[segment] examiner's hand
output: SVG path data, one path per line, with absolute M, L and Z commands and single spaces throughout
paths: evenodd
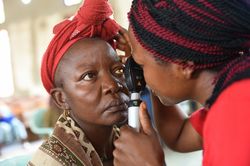
M 125 28 L 121 27 L 120 28 L 119 32 L 115 37 L 115 38 L 117 45 L 117 49 L 123 51 L 124 51 L 125 55 L 118 55 L 120 56 L 123 63 L 125 63 L 126 59 L 130 56 L 131 56 L 131 48 L 129 39 L 128 35 L 128 31 Z
M 157 135 L 151 124 L 146 108 L 146 104 L 142 103 L 140 106 L 140 119 L 141 127 L 142 127 L 140 132 L 136 132 L 132 127 L 126 126 L 122 127 L 121 130 L 120 137 L 116 140 L 114 144 L 116 149 L 115 149 L 113 153 L 114 157 L 114 165 L 117 166 L 139 166 L 143 165 L 147 166 L 160 166 L 164 165 L 164 153 L 161 146 Z

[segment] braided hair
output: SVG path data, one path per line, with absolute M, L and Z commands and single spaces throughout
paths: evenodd
M 250 44 L 250 4 L 245 0 L 229 0 L 225 1 L 217 0 L 133 0 L 131 9 L 128 15 L 131 27 L 137 40 L 147 51 L 151 52 L 154 56 L 163 61 L 175 63 L 195 69 L 220 69 L 212 96 L 206 101 L 209 108 L 214 102 L 218 96 L 224 89 L 235 81 L 250 77 L 250 56 L 249 52 Z M 191 60 L 194 64 L 184 63 Z

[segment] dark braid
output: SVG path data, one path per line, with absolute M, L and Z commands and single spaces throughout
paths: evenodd
M 208 101 L 209 106 L 213 103 L 217 97 L 229 84 L 232 80 L 236 81 L 235 74 L 239 74 L 248 70 L 250 61 L 247 58 L 250 46 L 250 4 L 245 0 L 228 0 L 224 1 L 218 0 L 134 0 L 129 15 L 130 25 L 138 41 L 144 48 L 162 61 L 171 62 L 183 65 L 196 69 L 221 68 L 225 67 L 220 73 L 212 96 Z M 192 61 L 195 65 L 191 65 L 181 62 Z M 238 68 L 232 67 L 232 65 L 238 66 Z M 244 56 L 240 56 L 243 52 Z M 243 64 L 246 68 L 242 67 Z M 245 76 L 248 74 L 242 74 Z
M 250 78 L 250 57 L 242 57 L 235 60 L 228 65 L 227 66 L 221 74 L 217 81 L 215 88 L 214 88 L 212 96 L 206 101 L 207 106 L 209 107 L 214 103 L 221 92 L 234 82 L 242 80 L 246 78 Z

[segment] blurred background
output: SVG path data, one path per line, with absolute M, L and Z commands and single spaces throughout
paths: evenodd
M 56 119 L 61 112 L 55 108 L 48 95 L 41 84 L 40 77 L 40 65 L 43 54 L 49 42 L 53 36 L 52 31 L 54 25 L 62 20 L 74 15 L 81 4 L 83 0 L 0 0 L 0 92 L 0 166 L 4 160 L 9 165 L 23 165 L 19 160 L 27 161 L 34 151 L 51 132 Z M 201 151 L 184 154 L 173 152 L 165 147 L 166 159 L 169 166 L 195 166 L 201 165 Z M 128 27 L 127 14 L 129 10 L 132 0 L 109 0 L 113 8 L 114 12 L 113 18 L 126 29 Z M 180 105 L 188 114 L 190 109 L 190 101 Z

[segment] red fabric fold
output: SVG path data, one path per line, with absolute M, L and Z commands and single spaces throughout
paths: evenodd
M 50 93 L 50 91 L 54 86 L 54 75 L 58 64 L 60 60 L 69 47 L 77 41 L 83 38 L 99 37 L 108 42 L 115 48 L 115 44 L 113 40 L 114 36 L 117 34 L 120 27 L 114 20 L 110 18 L 113 12 L 111 6 L 108 2 L 108 0 L 85 0 L 83 4 L 77 12 L 75 16 L 72 18 L 61 22 L 54 27 L 53 32 L 55 35 L 51 41 L 44 55 L 42 60 L 41 71 L 41 76 L 42 82 L 44 86 L 48 93 Z

